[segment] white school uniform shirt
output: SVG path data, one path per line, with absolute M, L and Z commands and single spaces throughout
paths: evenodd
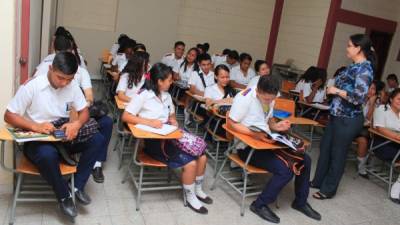
M 257 75 L 251 79 L 248 84 L 247 87 L 248 88 L 255 86 L 257 86 L 259 80 L 261 76 L 259 75 Z
M 240 70 L 240 66 L 237 66 L 233 67 L 230 73 L 230 79 L 240 84 L 245 85 L 247 86 L 251 79 L 256 76 L 256 75 L 253 69 L 249 68 L 247 72 L 247 76 L 244 76 L 243 72 Z
M 128 73 L 124 73 L 120 78 L 116 91 L 117 92 L 121 91 L 125 93 L 125 95 L 131 98 L 136 94 L 143 85 L 145 81 L 145 79 L 143 75 L 142 77 L 138 84 L 136 86 L 133 82 L 132 84 L 132 88 L 128 88 L 129 75 Z
M 298 81 L 294 90 L 297 92 L 301 92 L 299 91 L 303 90 L 303 87 L 305 83 L 305 82 L 303 79 L 299 81 L 299 83 Z
M 118 67 L 118 71 L 120 71 L 121 72 L 125 67 L 128 62 L 128 60 L 125 54 L 126 53 L 118 53 L 115 57 L 114 59 L 113 57 L 112 65 L 117 65 Z
M 324 88 L 322 89 L 318 89 L 312 101 L 313 102 L 322 103 L 324 101 L 325 95 L 325 90 Z M 304 83 L 302 91 L 303 91 L 303 97 L 305 98 L 309 96 L 311 94 L 312 90 L 312 83 L 310 82 L 306 83 Z
M 205 88 L 208 87 L 214 84 L 215 84 L 215 79 L 214 72 L 210 71 L 209 72 L 207 75 L 200 69 L 201 70 L 197 72 L 197 71 L 192 72 L 192 73 L 189 79 L 189 85 L 191 85 L 195 86 L 197 90 L 204 92 Z M 198 74 L 202 72 L 205 83 L 205 87 L 204 86 L 203 84 L 200 75 Z
M 396 115 L 392 110 L 390 106 L 391 105 L 387 105 L 387 109 L 385 111 L 385 105 L 380 105 L 379 107 L 375 109 L 373 117 L 373 123 L 374 127 L 380 127 L 387 128 L 394 131 L 400 132 L 400 118 L 399 120 L 400 115 Z
M 222 63 L 226 62 L 226 60 L 227 56 L 225 55 L 220 55 L 216 54 L 212 56 L 211 59 L 214 66 L 214 69 L 217 65 L 224 64 Z
M 268 124 L 269 119 L 273 116 L 273 109 L 276 101 L 272 101 L 268 106 L 264 107 L 257 97 L 256 92 L 256 87 L 251 87 L 240 92 L 234 97 L 232 106 L 230 110 L 229 117 L 236 122 L 240 123 L 246 127 L 255 126 L 265 131 L 270 132 Z
M 188 82 L 192 73 L 193 73 L 194 65 L 193 63 L 192 66 L 187 66 L 186 71 L 184 71 L 185 67 L 184 65 L 178 64 L 180 65 L 176 65 L 173 69 L 174 72 L 179 73 L 179 75 L 182 81 Z
M 183 55 L 180 59 L 176 59 L 174 53 L 170 53 L 165 55 L 164 55 L 162 59 L 161 58 L 161 62 L 172 68 L 179 68 L 179 67 L 182 63 L 183 62 L 185 57 Z M 175 71 L 173 72 L 178 72 L 176 71 Z
M 328 79 L 327 84 L 326 82 L 326 87 L 330 87 L 335 85 L 335 78 L 332 78 Z
M 155 94 L 152 90 L 148 90 L 142 89 L 142 90 L 134 95 L 134 96 L 125 109 L 129 114 L 136 115 L 143 118 L 150 119 L 156 119 L 161 121 L 164 123 L 168 122 L 169 116 L 175 113 L 175 111 L 171 96 L 168 92 L 161 92 L 161 99 L 155 95 Z
M 118 43 L 114 43 L 111 48 L 110 51 L 111 55 L 112 53 L 113 59 L 117 54 L 117 52 L 120 46 Z
M 37 76 L 20 87 L 16 94 L 8 105 L 7 108 L 10 112 L 15 113 L 21 116 L 24 116 L 37 123 L 48 122 L 54 121 L 61 118 L 69 118 L 69 113 L 72 107 L 78 111 L 83 110 L 87 105 L 87 103 L 82 92 L 76 83 L 72 82 L 65 87 L 56 89 L 51 86 L 47 76 Z
M 92 88 L 91 78 L 89 73 L 86 69 L 81 66 L 79 66 L 77 71 L 75 75 L 74 76 L 73 82 L 76 82 L 81 89 L 85 90 L 89 88 Z M 36 71 L 33 77 L 42 76 L 47 76 L 49 70 L 49 66 L 52 65 L 54 58 L 55 54 L 52 54 L 48 56 L 36 67 Z
M 222 100 L 225 95 L 225 93 L 219 89 L 218 84 L 216 83 L 210 86 L 205 88 L 204 95 L 205 98 L 209 98 L 213 100 Z

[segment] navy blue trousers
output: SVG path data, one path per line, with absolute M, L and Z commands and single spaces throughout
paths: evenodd
M 353 118 L 339 117 L 331 116 L 320 143 L 320 153 L 313 181 L 313 185 L 320 188 L 320 192 L 325 195 L 331 197 L 335 195 L 336 193 L 345 168 L 347 155 L 349 148 L 352 142 L 362 130 L 364 121 L 365 120 L 362 114 Z
M 111 139 L 113 127 L 113 120 L 108 116 L 104 116 L 97 120 L 97 121 L 99 125 L 99 131 L 102 135 L 104 138 L 104 145 L 103 145 L 96 161 L 103 162 L 105 162 L 107 158 L 108 147 Z
M 60 200 L 69 196 L 69 190 L 66 182 L 62 176 L 59 168 L 59 164 L 62 159 L 54 145 L 50 142 L 27 142 L 24 147 L 24 155 L 35 165 L 36 165 L 41 175 L 53 189 L 58 200 Z M 77 171 L 74 176 L 75 180 L 75 187 L 80 190 L 83 190 L 91 173 L 94 164 L 99 156 L 100 151 L 103 146 L 105 141 L 103 136 L 98 132 L 87 141 L 83 143 L 78 143 L 73 145 L 65 143 L 65 146 L 70 153 L 81 153 L 80 159 L 77 167 Z
M 294 176 L 294 173 L 271 151 L 255 151 L 249 163 L 251 165 L 260 168 L 264 169 L 272 173 L 273 175 L 264 188 L 261 194 L 257 198 L 255 203 L 256 207 L 260 207 L 265 206 L 276 201 L 277 197 L 280 192 L 291 180 L 295 176 L 295 196 L 294 205 L 301 207 L 307 203 L 307 199 L 309 194 L 309 184 L 311 165 L 311 159 L 306 153 L 304 160 L 304 168 L 300 175 Z M 246 160 L 249 152 L 250 152 L 250 148 L 246 148 L 246 149 L 238 151 L 239 157 L 244 161 Z

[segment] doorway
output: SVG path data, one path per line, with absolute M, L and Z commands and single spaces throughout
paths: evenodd
M 393 35 L 393 33 L 384 32 L 380 31 L 372 30 L 368 32 L 376 53 L 377 61 L 377 65 L 376 72 L 374 76 L 374 79 L 380 80 L 383 74 L 382 74 L 384 69 L 387 58 L 389 51 Z

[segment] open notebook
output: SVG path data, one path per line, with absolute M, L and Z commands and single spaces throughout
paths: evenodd
M 304 142 L 299 138 L 292 136 L 288 134 L 273 133 L 269 131 L 267 131 L 255 126 L 250 126 L 249 129 L 256 132 L 263 132 L 270 138 L 285 145 L 289 147 L 295 152 L 299 151 L 304 146 Z
M 14 138 L 16 142 L 20 143 L 34 141 L 42 140 L 46 139 L 50 137 L 50 135 L 38 133 L 36 132 L 23 130 L 18 128 L 7 128 Z
M 154 128 L 146 125 L 140 124 L 136 124 L 135 127 L 142 130 L 149 132 L 156 133 L 154 134 L 164 135 L 164 136 L 169 134 L 173 132 L 178 129 L 178 127 L 167 124 L 163 124 L 162 128 Z

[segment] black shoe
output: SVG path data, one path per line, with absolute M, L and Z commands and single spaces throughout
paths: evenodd
M 74 219 L 77 215 L 77 210 L 75 205 L 72 199 L 72 197 L 68 197 L 61 201 L 60 201 L 59 205 L 61 212 L 65 215 L 71 220 L 73 221 Z
M 310 181 L 309 183 L 309 187 L 312 188 L 316 189 L 320 189 L 320 187 L 312 183 L 314 182 Z
M 280 218 L 267 206 L 263 206 L 260 208 L 256 207 L 255 202 L 253 202 L 250 206 L 250 210 L 254 213 L 256 214 L 265 220 L 266 220 L 272 223 L 278 223 L 280 222 Z
M 307 216 L 311 218 L 319 221 L 320 219 L 321 221 L 321 215 L 310 206 L 309 203 L 306 203 L 304 206 L 300 207 L 296 206 L 293 202 L 291 206 L 291 207 L 296 210 L 297 210 Z
M 104 175 L 102 169 L 102 167 L 97 167 L 93 169 L 92 172 L 93 180 L 97 183 L 103 183 L 104 181 Z
M 202 198 L 198 196 L 195 196 L 202 202 L 208 204 L 212 204 L 213 202 L 213 201 L 208 195 L 206 198 Z
M 390 200 L 395 203 L 398 204 L 400 204 L 400 199 L 398 199 L 390 197 Z
M 206 208 L 203 206 L 202 206 L 198 209 L 194 208 L 189 202 L 187 202 L 187 206 L 191 209 L 197 213 L 205 215 L 209 213 L 208 212 L 207 208 Z
M 358 173 L 359 176 L 365 179 L 369 179 L 369 175 L 367 173 L 363 174 L 362 173 Z
M 91 199 L 89 195 L 83 191 L 79 190 L 78 190 L 76 191 L 75 192 L 75 196 L 77 200 L 78 198 L 78 201 L 84 205 L 87 205 L 91 203 Z

